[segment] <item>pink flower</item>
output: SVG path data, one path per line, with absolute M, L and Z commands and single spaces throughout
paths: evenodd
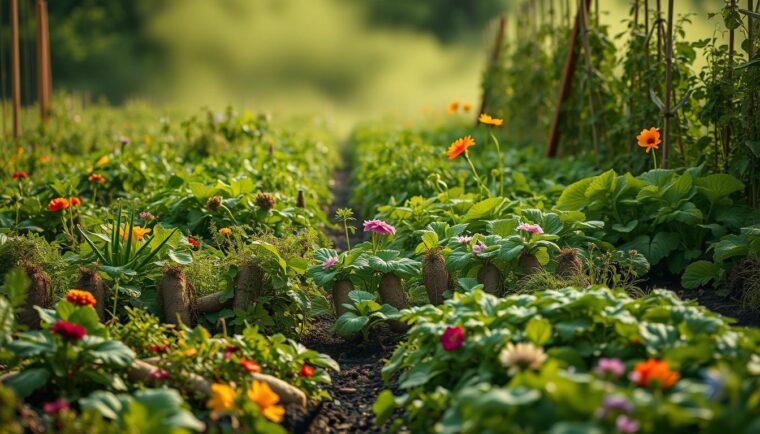
M 149 378 L 152 380 L 158 380 L 169 379 L 170 375 L 168 371 L 161 369 L 157 369 L 159 370 L 154 371 L 149 374 Z
M 456 239 L 458 243 L 464 245 L 469 243 L 474 238 L 471 236 L 460 236 Z
M 228 360 L 230 359 L 232 354 L 238 351 L 239 349 L 237 346 L 230 345 L 226 346 L 225 351 L 223 355 L 224 360 Z
M 144 221 L 154 220 L 155 218 L 155 216 L 151 213 L 147 211 L 144 211 L 139 214 L 139 218 Z
M 72 323 L 58 319 L 53 325 L 50 329 L 50 332 L 57 334 L 63 337 L 64 339 L 72 341 L 78 341 L 82 339 L 87 333 L 86 328 L 74 323 Z
M 334 266 L 338 261 L 338 257 L 328 257 L 322 264 L 323 269 L 325 270 L 330 268 Z
M 364 229 L 364 232 L 373 232 L 382 235 L 395 234 L 396 230 L 394 227 L 383 221 L 379 220 L 371 220 L 367 221 L 364 221 L 363 225 Z
M 625 365 L 620 359 L 616 358 L 600 358 L 597 365 L 594 369 L 594 372 L 598 375 L 602 377 L 611 377 L 615 379 L 620 378 L 624 374 L 625 370 Z
M 464 336 L 462 328 L 457 326 L 448 326 L 444 331 L 440 338 L 440 342 L 443 347 L 445 351 L 451 351 L 456 349 L 460 347 L 464 341 Z
M 527 224 L 523 223 L 524 224 L 520 224 L 517 228 L 519 230 L 528 232 L 532 234 L 543 234 L 544 232 L 542 228 L 538 225 Z
M 480 243 L 476 243 L 472 248 L 472 252 L 475 254 L 477 254 L 481 253 L 486 250 L 486 246 Z
M 44 413 L 48 414 L 52 414 L 57 413 L 61 411 L 69 409 L 69 404 L 64 398 L 60 398 L 54 401 L 43 404 L 43 409 Z
M 640 427 L 640 424 L 626 415 L 622 414 L 617 417 L 616 422 L 616 427 L 619 432 L 623 434 L 633 434 L 639 431 Z
M 120 143 L 122 145 L 128 145 L 132 142 L 131 141 L 128 137 L 124 136 L 120 136 L 116 138 L 116 142 Z

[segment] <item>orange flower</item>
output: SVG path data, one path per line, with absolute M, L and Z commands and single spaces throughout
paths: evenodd
M 652 386 L 656 388 L 666 389 L 674 385 L 680 377 L 679 372 L 671 371 L 667 361 L 653 359 L 649 359 L 644 362 L 640 362 L 636 364 L 633 371 L 630 375 L 630 379 L 638 385 L 648 387 Z
M 96 304 L 96 300 L 90 292 L 82 290 L 76 289 L 72 289 L 67 292 L 66 296 L 66 300 L 71 303 L 75 305 L 82 306 L 93 306 Z
M 467 151 L 468 147 L 475 146 L 475 140 L 470 136 L 465 136 L 465 137 L 455 140 L 448 149 L 448 157 L 451 161 L 462 153 Z
M 96 165 L 98 166 L 102 166 L 108 163 L 109 161 L 109 157 L 106 155 L 104 155 L 97 160 Z
M 67 199 L 59 197 L 60 198 L 55 198 L 50 201 L 47 207 L 48 211 L 55 212 L 65 209 L 69 207 L 69 202 Z
M 479 115 L 479 122 L 488 125 L 495 126 L 499 126 L 503 125 L 503 120 L 498 118 L 494 118 L 487 114 L 484 113 Z
M 221 228 L 217 231 L 222 235 L 229 236 L 231 233 L 232 232 L 230 228 L 226 227 L 222 228 Z
M 196 349 L 191 347 L 183 351 L 182 354 L 187 357 L 191 357 L 198 353 Z
M 105 178 L 101 175 L 96 173 L 94 173 L 88 177 L 88 181 L 91 182 L 97 182 L 101 184 L 102 184 L 105 182 Z
M 640 135 L 637 136 L 638 143 L 640 147 L 646 148 L 646 153 L 650 153 L 651 149 L 658 149 L 658 147 L 661 142 L 660 138 L 660 134 L 657 128 L 653 127 L 648 130 L 645 129 L 641 131 Z
M 257 404 L 265 417 L 271 421 L 277 423 L 281 422 L 285 413 L 285 409 L 283 407 L 276 405 L 280 398 L 270 387 L 267 383 L 261 382 L 253 380 L 251 389 L 248 390 L 247 395 L 249 399 Z
M 261 372 L 261 366 L 257 363 L 255 361 L 244 358 L 241 358 L 241 364 L 248 372 L 259 373 Z
M 463 103 L 462 106 L 463 111 L 468 112 L 472 109 L 472 105 L 473 104 L 465 102 L 467 103 Z
M 453 101 L 451 101 L 448 105 L 448 112 L 451 113 L 456 113 L 459 107 L 459 102 L 455 100 Z
M 44 164 L 45 163 L 49 162 L 49 157 L 45 155 L 41 155 L 39 158 L 39 162 Z
M 71 197 L 69 201 L 69 202 L 72 207 L 81 205 L 81 200 L 77 197 Z
M 207 402 L 207 406 L 211 411 L 210 416 L 212 420 L 216 420 L 220 417 L 220 413 L 225 413 L 234 409 L 236 394 L 235 390 L 233 388 L 225 384 L 215 383 L 211 385 L 210 399 Z

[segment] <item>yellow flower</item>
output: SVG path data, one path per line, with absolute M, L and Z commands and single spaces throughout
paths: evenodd
M 495 126 L 499 126 L 503 125 L 503 121 L 502 119 L 494 118 L 487 114 L 484 113 L 479 116 L 479 122 L 488 125 Z
M 143 140 L 146 145 L 151 145 L 153 141 L 152 137 L 149 135 L 145 135 Z
M 187 357 L 191 357 L 197 354 L 197 350 L 194 348 L 189 348 L 183 351 L 183 355 Z
M 236 392 L 233 388 L 225 384 L 215 383 L 211 385 L 211 397 L 207 403 L 208 408 L 212 410 L 210 414 L 211 418 L 215 420 L 218 419 L 220 413 L 226 412 L 234 408 L 234 404 L 236 396 Z
M 267 383 L 261 382 L 253 380 L 251 389 L 248 390 L 247 395 L 249 399 L 257 404 L 266 418 L 273 422 L 278 423 L 282 421 L 285 411 L 285 409 L 281 406 L 276 405 L 280 398 L 270 387 Z
M 109 161 L 109 157 L 106 155 L 104 155 L 97 160 L 96 165 L 98 166 L 102 166 L 108 163 Z
M 150 228 L 145 228 L 138 226 L 134 226 L 132 229 L 132 239 L 135 240 L 141 241 L 144 239 L 145 235 L 152 231 Z M 121 239 L 126 240 L 127 238 L 126 229 L 120 228 Z
M 232 232 L 231 228 L 225 227 L 224 228 L 220 228 L 218 232 L 222 235 L 229 236 Z

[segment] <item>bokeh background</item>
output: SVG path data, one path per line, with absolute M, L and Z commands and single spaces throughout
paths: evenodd
M 288 114 L 318 113 L 341 125 L 349 125 L 356 120 L 388 115 L 412 121 L 427 112 L 444 110 L 447 102 L 454 99 L 478 104 L 481 75 L 492 38 L 487 24 L 503 11 L 513 15 L 516 1 L 504 0 L 106 0 L 48 0 L 54 86 L 118 103 L 137 98 L 159 105 L 196 109 L 201 106 L 219 108 L 227 104 Z M 723 0 L 678 0 L 680 10 L 695 13 L 690 37 L 708 37 L 715 25 L 706 19 L 706 8 L 717 9 Z M 22 19 L 22 63 L 34 64 L 34 0 L 20 0 Z M 601 9 L 610 11 L 603 20 L 614 28 L 627 13 L 627 0 L 601 0 Z M 8 52 L 8 0 L 2 0 L 3 44 L 6 69 Z M 32 78 L 22 91 L 25 101 L 34 101 L 34 72 L 26 71 Z M 7 75 L 2 84 L 5 95 L 9 95 Z

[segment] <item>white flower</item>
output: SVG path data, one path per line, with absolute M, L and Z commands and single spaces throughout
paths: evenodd
M 514 375 L 518 372 L 527 369 L 536 370 L 540 368 L 547 358 L 547 356 L 541 347 L 537 347 L 531 343 L 519 343 L 516 345 L 510 343 L 499 353 L 499 359 L 503 366 L 509 368 L 509 374 Z

